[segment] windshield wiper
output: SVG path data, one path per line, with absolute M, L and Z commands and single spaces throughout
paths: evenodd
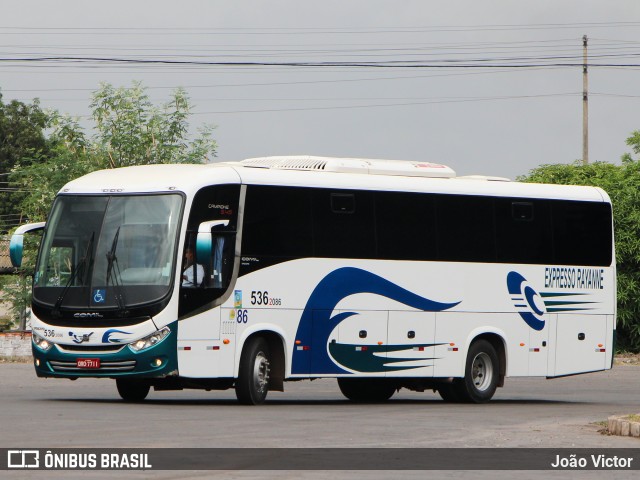
M 120 230 L 120 225 L 117 229 L 112 242 L 111 249 L 106 253 L 107 263 L 106 286 L 108 287 L 110 279 L 113 277 L 114 292 L 118 308 L 118 315 L 122 317 L 128 315 L 129 312 L 126 309 L 126 303 L 122 286 L 122 282 L 120 270 L 116 254 L 117 247 Z
M 91 256 L 88 263 L 89 267 L 91 265 L 93 258 L 93 246 L 95 235 L 95 231 L 93 231 L 91 237 L 86 249 L 84 255 L 77 264 L 65 286 L 59 296 L 52 310 L 52 316 L 58 319 L 61 315 L 60 308 L 65 297 L 76 278 L 80 275 L 84 275 L 85 268 L 87 264 L 87 258 Z

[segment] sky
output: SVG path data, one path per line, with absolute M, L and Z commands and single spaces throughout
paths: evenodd
M 447 164 L 460 175 L 477 174 L 516 178 L 545 163 L 570 163 L 582 158 L 583 35 L 588 35 L 589 69 L 589 160 L 617 163 L 629 149 L 624 140 L 640 127 L 640 3 L 636 0 L 539 0 L 532 2 L 505 0 L 389 0 L 269 0 L 223 1 L 111 0 L 107 2 L 71 1 L 0 0 L 0 91 L 4 101 L 40 99 L 42 106 L 75 116 L 90 129 L 90 97 L 102 82 L 124 87 L 140 80 L 156 104 L 165 102 L 176 87 L 184 87 L 194 105 L 190 131 L 204 124 L 216 125 L 217 162 L 273 155 L 310 155 L 428 161 Z

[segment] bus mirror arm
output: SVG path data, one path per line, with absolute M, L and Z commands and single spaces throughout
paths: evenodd
M 14 267 L 18 268 L 22 265 L 23 249 L 23 242 L 24 234 L 30 232 L 41 230 L 45 228 L 45 222 L 27 224 L 19 227 L 13 234 L 10 241 L 9 251 L 11 262 Z
M 198 228 L 198 233 L 211 233 L 214 228 L 223 226 L 225 227 L 229 225 L 229 220 L 215 220 L 211 221 L 202 222 Z
M 199 225 L 196 241 L 196 258 L 198 263 L 208 264 L 212 256 L 213 238 L 213 229 L 221 227 L 225 227 L 229 225 L 229 220 L 215 220 L 203 222 Z

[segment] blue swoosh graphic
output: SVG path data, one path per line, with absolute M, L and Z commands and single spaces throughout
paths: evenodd
M 102 343 L 121 343 L 125 340 L 123 339 L 111 339 L 111 335 L 118 333 L 127 335 L 131 334 L 131 332 L 127 332 L 115 329 L 110 329 L 105 332 L 102 338 Z
M 352 267 L 344 267 L 335 270 L 324 277 L 312 292 L 302 314 L 296 334 L 296 340 L 300 340 L 302 344 L 312 346 L 311 350 L 299 350 L 294 347 L 292 362 L 292 373 L 332 374 L 349 373 L 335 364 L 328 355 L 327 346 L 329 335 L 340 322 L 357 313 L 354 312 L 344 312 L 331 317 L 332 312 L 340 301 L 347 297 L 355 294 L 368 293 L 379 295 L 420 310 L 434 312 L 443 311 L 454 307 L 461 302 L 447 303 L 438 302 L 420 296 L 389 281 L 384 278 L 364 270 Z
M 527 305 L 524 307 L 530 309 L 530 311 L 518 311 L 519 314 L 524 321 L 533 329 L 540 332 L 545 326 L 545 320 L 538 317 L 543 315 L 545 313 L 538 309 L 533 301 L 533 297 L 539 294 L 528 285 L 523 292 L 522 285 L 526 280 L 519 272 L 511 271 L 507 276 L 507 284 L 508 290 L 511 295 L 525 295 Z

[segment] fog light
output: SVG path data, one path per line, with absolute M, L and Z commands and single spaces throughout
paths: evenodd
M 40 361 L 39 359 L 35 359 L 35 363 L 36 367 L 39 367 L 40 365 Z
M 162 359 L 158 358 L 157 358 L 153 361 L 153 365 L 157 367 L 159 367 L 161 366 L 163 362 Z

